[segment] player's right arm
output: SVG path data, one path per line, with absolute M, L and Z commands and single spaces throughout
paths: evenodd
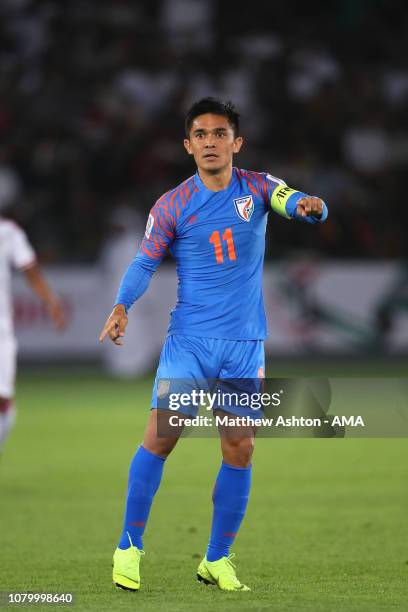
M 52 290 L 45 279 L 38 265 L 33 264 L 23 270 L 25 276 L 28 283 L 44 304 L 56 330 L 61 331 L 65 328 L 66 322 L 63 305 L 60 299 Z
M 27 281 L 30 286 L 44 304 L 56 330 L 61 331 L 65 328 L 65 316 L 62 302 L 48 284 L 37 262 L 35 253 L 24 231 L 15 224 L 10 223 L 9 227 L 10 231 L 9 237 L 10 241 L 10 255 L 12 264 L 24 274 Z
M 116 345 L 121 345 L 128 321 L 127 313 L 129 309 L 145 292 L 155 271 L 161 262 L 167 250 L 173 241 L 175 234 L 175 216 L 171 207 L 171 201 L 166 194 L 156 202 L 155 206 L 151 209 L 147 223 L 145 235 L 137 255 L 130 264 L 122 279 L 112 312 L 108 318 L 98 340 L 102 343 L 107 335 Z

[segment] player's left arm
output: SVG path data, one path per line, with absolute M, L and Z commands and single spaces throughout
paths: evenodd
M 321 198 L 309 195 L 289 187 L 281 181 L 274 185 L 272 181 L 268 181 L 267 190 L 270 203 L 272 210 L 282 216 L 289 219 L 295 219 L 313 224 L 324 222 L 327 218 L 328 214 L 327 206 Z

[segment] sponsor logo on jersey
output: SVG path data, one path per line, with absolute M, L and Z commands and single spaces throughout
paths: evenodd
M 252 195 L 248 195 L 243 197 L 239 198 L 233 200 L 235 207 L 237 213 L 240 218 L 247 222 L 249 222 L 251 218 L 254 211 L 254 204 L 253 200 Z
M 150 212 L 148 219 L 146 227 L 145 234 L 146 239 L 149 239 L 150 237 L 151 232 L 154 225 L 154 218 L 152 214 Z

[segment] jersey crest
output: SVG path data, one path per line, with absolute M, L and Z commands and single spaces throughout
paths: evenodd
M 241 197 L 233 200 L 235 207 L 237 213 L 240 218 L 249 223 L 254 211 L 254 204 L 253 200 L 252 195 L 246 195 L 248 196 Z

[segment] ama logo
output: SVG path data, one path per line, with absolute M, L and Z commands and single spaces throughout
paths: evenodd
M 253 200 L 252 195 L 248 195 L 243 197 L 239 198 L 233 200 L 238 216 L 245 221 L 249 222 L 251 218 L 254 211 L 254 204 Z

